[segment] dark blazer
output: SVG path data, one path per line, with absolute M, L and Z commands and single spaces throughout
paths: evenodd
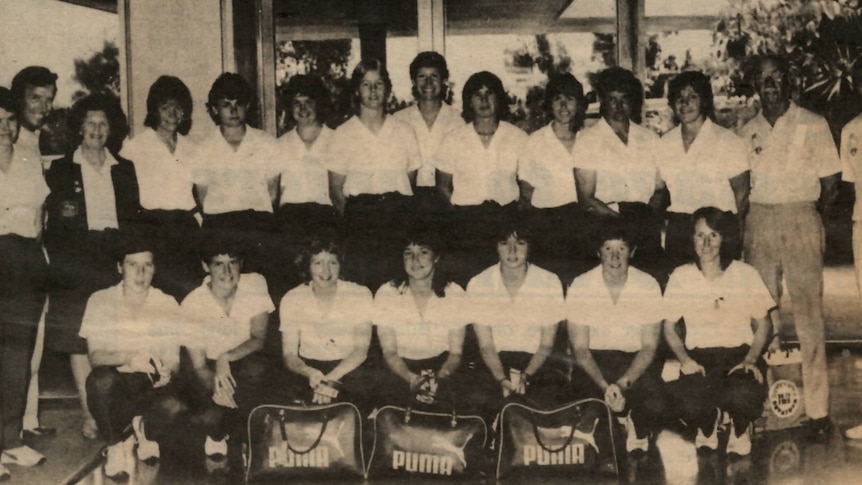
M 45 237 L 47 246 L 53 243 L 63 244 L 65 238 L 84 234 L 88 231 L 84 187 L 81 171 L 81 166 L 73 162 L 73 154 L 71 153 L 64 157 L 54 161 L 45 176 L 50 193 L 46 201 L 47 220 Z M 135 224 L 141 210 L 139 198 L 139 188 L 133 163 L 127 159 L 114 155 L 118 163 L 111 168 L 119 230 L 126 230 Z

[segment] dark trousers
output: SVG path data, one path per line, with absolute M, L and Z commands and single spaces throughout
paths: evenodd
M 589 235 L 586 215 L 576 202 L 559 207 L 530 209 L 526 215 L 535 231 L 535 249 L 531 251 L 533 260 L 538 266 L 558 274 L 565 287 L 578 275 L 595 266 L 595 248 Z
M 127 373 L 119 372 L 116 367 L 100 366 L 93 369 L 86 382 L 88 405 L 102 435 L 109 446 L 122 441 L 125 437 L 123 432 L 135 416 L 142 415 L 148 440 L 160 441 L 178 422 L 186 407 L 178 397 L 173 383 L 155 389 L 146 373 Z
M 426 405 L 415 399 L 415 392 L 411 392 L 409 384 L 393 372 L 384 364 L 377 372 L 379 391 L 374 395 L 375 406 L 392 405 L 427 409 L 439 412 L 450 412 L 454 409 L 460 414 L 470 414 L 475 413 L 476 409 L 467 409 L 466 405 L 461 398 L 470 391 L 472 383 L 466 377 L 463 367 L 455 370 L 448 378 L 439 380 L 434 404 Z M 430 371 L 436 374 L 448 358 L 449 352 L 444 352 L 437 356 L 425 359 L 402 359 L 410 371 L 418 375 L 423 371 Z
M 743 361 L 750 347 L 746 345 L 731 349 L 723 348 L 695 349 L 689 351 L 689 355 L 706 369 L 706 377 L 699 374 L 681 375 L 679 380 L 667 384 L 667 391 L 673 405 L 670 409 L 671 416 L 682 419 L 690 426 L 710 433 L 716 419 L 716 408 L 728 412 L 733 421 L 738 436 L 754 420 L 762 414 L 767 391 L 765 383 L 759 383 L 752 374 L 739 371 L 728 376 L 729 370 Z M 765 377 L 765 363 L 761 360 L 757 366 Z
M 203 274 L 197 249 L 200 238 L 200 227 L 190 211 L 176 210 L 143 210 L 137 225 L 155 244 L 155 261 L 157 269 L 152 284 L 179 301 L 200 284 Z
M 15 235 L 2 235 L 0 239 L 0 450 L 14 448 L 22 445 L 20 435 L 30 376 L 30 364 L 38 323 L 45 301 L 47 278 L 47 266 L 40 245 L 36 240 Z
M 381 285 L 396 276 L 402 263 L 402 254 L 406 225 L 410 222 L 413 211 L 411 198 L 398 193 L 388 193 L 377 195 L 368 194 L 349 197 L 346 202 L 345 211 L 345 234 L 348 244 L 346 262 L 347 278 L 369 288 L 374 292 Z
M 226 240 L 240 246 L 245 253 L 243 271 L 259 273 L 269 280 L 271 276 L 269 270 L 276 244 L 273 234 L 273 213 L 250 210 L 245 210 L 218 214 L 210 214 L 204 215 L 202 229 L 208 233 L 205 237 L 213 236 L 222 240 Z
M 630 411 L 638 439 L 646 437 L 651 433 L 659 431 L 669 405 L 661 377 L 662 362 L 656 359 L 646 370 L 624 393 L 627 405 L 620 414 L 627 415 Z M 631 365 L 636 353 L 608 350 L 593 350 L 593 358 L 607 382 L 614 383 L 622 377 Z M 604 399 L 604 391 L 577 365 L 572 374 L 572 384 L 578 399 L 593 398 Z
M 487 201 L 479 205 L 471 206 L 455 206 L 451 209 L 450 222 L 446 230 L 447 234 L 445 239 L 451 242 L 449 264 L 453 265 L 450 271 L 454 280 L 462 286 L 466 286 L 470 279 L 499 260 L 496 251 L 496 245 L 503 223 L 508 219 L 516 215 L 515 203 L 502 206 L 495 202 Z
M 334 207 L 313 203 L 284 204 L 274 214 L 274 252 L 269 263 L 269 272 L 271 277 L 267 281 L 274 301 L 279 301 L 285 293 L 302 282 L 301 272 L 298 263 L 303 251 L 313 240 L 323 237 L 333 237 L 338 235 L 341 222 Z
M 116 284 L 119 279 L 115 256 L 119 234 L 118 230 L 108 229 L 103 231 L 89 231 L 85 233 L 69 235 L 61 241 L 57 241 L 47 248 L 49 252 L 52 284 L 50 294 L 50 303 L 46 321 L 45 345 L 61 353 L 80 354 L 87 354 L 86 341 L 78 335 L 88 299 L 96 291 Z
M 375 404 L 375 396 L 380 387 L 377 380 L 379 376 L 368 359 L 364 363 L 351 372 L 342 377 L 337 387 L 338 395 L 333 401 L 352 403 L 360 410 L 360 414 L 364 417 L 368 416 Z M 282 403 L 311 403 L 314 392 L 310 386 L 306 377 L 284 369 L 281 377 L 282 383 L 278 385 L 280 392 L 270 401 Z M 320 371 L 324 374 L 331 372 L 341 361 L 323 361 L 303 358 L 307 365 Z

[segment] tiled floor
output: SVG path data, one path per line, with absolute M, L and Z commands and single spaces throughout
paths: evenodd
M 859 304 L 852 267 L 827 268 L 825 283 L 825 310 L 830 341 L 829 376 L 832 394 L 831 415 L 837 427 L 830 439 L 819 443 L 807 443 L 800 429 L 758 433 L 754 438 L 753 450 L 750 458 L 730 463 L 722 456 L 698 457 L 692 442 L 671 431 L 665 431 L 657 439 L 656 448 L 638 468 L 637 479 L 638 483 L 671 484 L 800 484 L 837 485 L 862 483 L 862 444 L 843 440 L 839 430 L 862 421 L 862 308 Z M 81 438 L 79 413 L 74 399 L 62 398 L 74 392 L 61 362 L 48 357 L 46 368 L 51 369 L 44 381 L 45 395 L 54 397 L 43 401 L 43 424 L 58 428 L 57 437 L 40 439 L 30 444 L 49 458 L 45 465 L 31 469 L 10 467 L 13 475 L 11 484 L 44 484 L 65 483 L 77 473 L 82 484 L 114 483 L 102 475 L 99 459 L 100 442 Z M 135 475 L 128 482 L 136 484 L 206 484 L 234 481 L 219 472 L 211 473 L 219 464 L 205 461 L 199 447 L 186 453 L 166 453 L 161 464 L 154 466 L 138 463 Z M 536 478 L 530 483 L 570 483 L 572 478 Z M 616 483 L 615 477 L 600 481 L 592 480 L 585 483 Z M 513 480 L 506 480 L 502 483 L 520 483 Z

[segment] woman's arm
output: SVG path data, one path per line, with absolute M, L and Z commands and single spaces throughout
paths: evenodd
M 636 355 L 626 372 L 620 378 L 616 383 L 623 391 L 627 390 L 630 386 L 640 378 L 643 373 L 650 365 L 655 357 L 656 352 L 660 338 L 662 325 L 661 321 L 650 324 L 644 325 L 641 331 L 641 348 Z
M 231 395 L 235 389 L 236 384 L 230 369 L 230 362 L 238 361 L 253 353 L 262 349 L 265 342 L 266 331 L 268 315 L 265 311 L 251 318 L 250 338 L 246 340 L 241 344 L 236 347 L 225 352 L 216 358 L 215 373 L 216 386 L 227 389 Z
M 344 192 L 344 187 L 346 179 L 346 175 L 341 174 L 329 171 L 328 174 L 330 197 L 333 204 L 339 214 L 343 216 L 346 202 L 346 198 Z
M 370 321 L 354 327 L 354 347 L 351 353 L 344 359 L 331 371 L 324 378 L 330 381 L 340 381 L 342 377 L 359 367 L 366 359 L 372 333 L 372 325 Z
M 386 326 L 378 326 L 378 335 L 384 359 L 391 371 L 413 387 L 413 384 L 419 380 L 420 376 L 410 371 L 404 361 L 399 355 L 397 349 L 397 338 L 393 328 Z
M 547 359 L 552 350 L 558 324 L 546 325 L 541 328 L 540 346 L 531 358 L 527 366 L 523 371 L 527 378 L 531 377 L 540 369 Z
M 286 367 L 292 372 L 308 378 L 310 388 L 316 388 L 324 378 L 324 374 L 319 370 L 308 365 L 299 355 L 300 333 L 297 327 L 289 326 L 282 331 L 282 338 L 283 356 Z
M 436 187 L 439 194 L 448 205 L 451 205 L 451 200 L 453 192 L 453 175 L 438 169 L 437 168 L 435 177 L 436 179 Z
M 187 352 L 195 374 L 197 377 L 199 382 L 210 392 L 214 390 L 214 374 L 206 363 L 206 359 L 205 350 L 202 348 L 187 347 Z
M 531 200 L 534 192 L 534 188 L 529 182 L 519 179 L 518 182 L 520 191 L 518 204 L 520 209 L 525 210 L 531 208 Z
M 688 355 L 685 349 L 685 346 L 675 328 L 675 322 L 672 323 L 667 320 L 663 320 L 663 326 L 665 339 L 673 352 L 681 364 L 681 370 L 683 374 L 693 374 L 699 372 L 705 375 L 705 369 Z
M 578 199 L 588 212 L 606 216 L 619 216 L 619 213 L 615 211 L 602 201 L 595 197 L 596 185 L 596 171 L 576 168 L 575 170 L 576 186 Z
M 767 343 L 772 327 L 770 320 L 769 313 L 763 317 L 752 320 L 756 327 L 752 343 L 748 352 L 744 360 L 729 371 L 728 375 L 738 370 L 742 370 L 746 372 L 752 372 L 758 382 L 763 382 L 763 375 L 757 367 L 757 363 Z
M 466 330 L 466 326 L 459 326 L 448 331 L 449 349 L 449 353 L 446 360 L 436 374 L 437 378 L 442 379 L 448 378 L 460 365 L 462 358 L 463 346 Z
M 605 379 L 597 365 L 589 348 L 590 340 L 589 326 L 576 324 L 569 322 L 567 326 L 570 342 L 572 346 L 575 358 L 577 363 L 584 371 L 600 388 L 604 392 L 607 388 L 609 384 Z
M 495 380 L 501 387 L 505 396 L 517 390 L 507 376 L 501 362 L 493 340 L 493 333 L 490 326 L 478 324 L 474 324 L 475 331 L 480 352 L 483 361 L 488 368 Z

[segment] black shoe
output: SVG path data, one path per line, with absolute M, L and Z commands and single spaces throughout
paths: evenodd
M 822 442 L 828 440 L 832 436 L 834 427 L 828 415 L 826 417 L 810 420 L 807 426 L 807 437 L 809 441 L 816 442 Z

